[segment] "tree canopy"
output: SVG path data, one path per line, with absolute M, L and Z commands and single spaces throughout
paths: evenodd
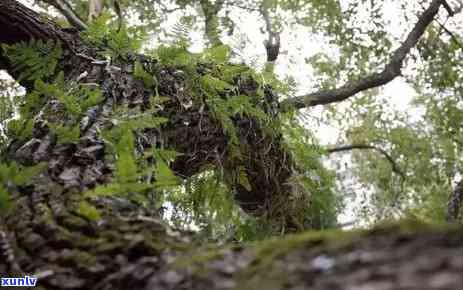
M 460 127 L 463 90 L 460 83 L 463 50 L 460 1 L 375 1 L 353 0 L 302 1 L 152 0 L 38 0 L 34 2 L 6 0 L 0 3 L 0 69 L 5 71 L 0 83 L 0 242 L 10 270 L 39 269 L 52 264 L 61 279 L 72 277 L 69 288 L 85 289 L 91 282 L 76 274 L 81 267 L 94 279 L 107 275 L 132 258 L 139 267 L 164 269 L 163 278 L 154 278 L 142 287 L 179 283 L 181 271 L 171 275 L 164 265 L 184 263 L 179 257 L 190 239 L 197 242 L 241 243 L 308 231 L 316 232 L 280 240 L 267 240 L 253 248 L 261 259 L 254 270 L 265 269 L 267 248 L 289 245 L 290 250 L 321 240 L 331 246 L 330 231 L 346 225 L 369 226 L 388 220 L 410 219 L 422 222 L 440 223 L 461 221 L 460 209 L 463 198 L 463 177 L 461 171 L 463 137 Z M 235 271 L 247 252 L 211 247 L 194 266 L 212 268 L 214 259 L 229 255 Z M 102 266 L 112 248 L 122 260 Z M 243 274 L 249 289 L 256 289 L 251 270 Z M 108 275 L 103 287 L 110 287 L 119 278 Z M 64 280 L 50 278 L 49 287 L 58 287 Z M 330 128 L 337 132 L 329 143 L 325 131 Z M 326 267 L 327 260 L 318 252 L 321 262 L 313 267 Z M 270 261 L 286 253 L 271 252 Z M 230 289 L 223 280 L 215 289 Z M 67 266 L 61 249 L 69 250 Z M 319 237 L 316 231 L 328 231 L 328 237 Z M 381 245 L 395 244 L 378 237 Z M 428 238 L 437 248 L 442 242 Z

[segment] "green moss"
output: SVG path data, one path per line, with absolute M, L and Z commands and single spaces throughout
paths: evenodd
M 280 289 L 287 282 L 289 278 L 284 270 L 284 264 L 277 262 L 289 253 L 293 252 L 298 249 L 305 249 L 320 253 L 331 253 L 354 246 L 360 241 L 374 235 L 378 235 L 383 236 L 387 239 L 404 236 L 411 236 L 420 233 L 437 233 L 462 232 L 461 225 L 435 224 L 428 224 L 412 220 L 405 220 L 397 222 L 386 222 L 371 229 L 367 230 L 354 230 L 350 231 L 334 230 L 311 232 L 290 235 L 283 238 L 275 238 L 268 240 L 254 243 L 250 245 L 250 249 L 255 255 L 253 262 L 241 272 L 237 273 L 236 280 L 239 283 L 235 289 L 239 290 L 252 289 Z
M 208 267 L 211 262 L 216 260 L 220 260 L 223 256 L 225 252 L 233 249 L 233 245 L 219 247 L 216 245 L 209 245 L 203 246 L 195 245 L 198 247 L 191 246 L 181 257 L 174 261 L 171 267 L 175 270 L 186 269 L 194 275 L 200 277 L 207 278 L 209 269 Z
M 65 216 L 60 222 L 61 224 L 70 229 L 77 229 L 77 230 L 89 227 L 89 221 L 97 221 L 98 219 L 93 220 L 91 219 L 95 217 L 80 215 L 82 216 L 70 215 Z M 90 213 L 87 214 L 91 215 Z
M 111 242 L 109 241 L 105 240 L 96 247 L 95 248 L 96 251 L 99 252 L 105 253 L 106 252 L 114 252 L 119 250 L 121 246 L 120 242 Z
M 241 277 L 245 279 L 255 275 L 259 272 L 264 272 L 269 271 L 276 260 L 284 256 L 288 253 L 297 249 L 319 247 L 327 250 L 331 250 L 341 248 L 347 246 L 352 243 L 354 239 L 358 239 L 361 235 L 361 231 L 324 230 L 326 231 L 311 231 L 297 234 L 293 234 L 280 238 L 273 238 L 251 244 L 251 251 L 255 254 L 255 259 L 252 265 L 246 269 L 246 272 L 240 274 Z
M 293 250 L 297 248 L 322 245 L 329 248 L 334 248 L 343 246 L 351 242 L 353 237 L 357 237 L 360 231 L 346 231 L 333 229 L 335 230 L 314 231 L 310 231 L 302 233 L 288 235 L 281 238 L 272 238 L 267 240 L 254 243 L 252 245 L 253 250 L 257 256 L 264 256 L 268 253 L 277 256 L 281 254 L 285 254 L 288 250 Z
M 36 212 L 35 219 L 36 219 L 38 223 L 49 224 L 55 224 L 53 215 L 50 208 L 45 204 L 44 203 L 40 203 L 35 205 L 35 214 Z
M 395 234 L 396 235 L 411 235 L 422 232 L 435 232 L 437 233 L 442 232 L 457 231 L 461 231 L 461 225 L 457 224 L 439 223 L 428 223 L 424 222 L 414 219 L 406 219 L 398 221 L 384 221 L 378 224 L 370 230 L 365 231 L 366 234 L 371 235 Z
M 193 252 L 187 253 L 187 255 L 181 257 L 174 262 L 173 265 L 174 268 L 181 268 L 195 266 L 202 266 L 215 259 L 219 258 L 223 255 L 223 251 L 227 248 L 225 247 L 219 248 L 215 245 L 210 245 L 208 246 L 204 246 L 200 247 Z

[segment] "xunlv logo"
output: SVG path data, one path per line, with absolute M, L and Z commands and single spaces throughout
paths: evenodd
M 22 278 L 0 278 L 0 286 L 3 287 L 16 287 L 25 286 L 32 287 L 36 286 L 37 278 L 26 276 Z

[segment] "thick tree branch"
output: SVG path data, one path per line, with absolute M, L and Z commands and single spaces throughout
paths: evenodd
M 405 58 L 413 47 L 416 45 L 428 26 L 434 19 L 438 12 L 440 7 L 444 4 L 445 0 L 433 0 L 427 9 L 422 13 L 414 27 L 400 47 L 394 51 L 389 62 L 386 65 L 383 71 L 369 75 L 356 81 L 350 82 L 336 89 L 321 91 L 288 99 L 283 102 L 283 108 L 288 108 L 288 105 L 292 105 L 297 109 L 336 102 L 340 102 L 365 90 L 384 85 L 388 83 L 401 74 L 402 66 Z
M 80 42 L 79 38 L 62 30 L 62 29 L 52 22 L 36 13 L 25 6 L 13 0 L 2 0 L 0 3 L 0 25 L 2 29 L 0 33 L 0 43 L 7 44 L 13 44 L 21 42 L 27 42 L 33 39 L 37 40 L 40 39 L 45 41 L 50 40 L 54 40 L 62 42 L 68 49 L 72 49 L 73 44 Z M 0 68 L 5 69 L 5 67 Z
M 24 42 L 28 42 L 33 39 L 46 41 L 53 40 L 61 43 L 64 50 L 62 65 L 67 66 L 83 65 L 84 62 L 74 60 L 77 58 L 84 58 L 87 64 L 93 60 L 86 54 L 92 54 L 92 49 L 83 44 L 79 36 L 75 33 L 64 30 L 54 23 L 23 5 L 13 0 L 2 0 L 0 3 L 0 27 L 2 27 L 0 34 L 0 43 L 9 45 Z M 6 69 L 15 79 L 21 73 L 14 69 L 11 65 L 0 48 L 0 69 Z M 27 88 L 33 87 L 33 83 L 23 80 L 20 84 Z
M 270 199 L 284 198 L 282 192 L 290 193 L 290 186 L 285 182 L 291 175 L 291 165 L 292 159 L 286 150 L 282 149 L 274 137 L 268 139 L 263 131 L 258 131 L 256 121 L 246 119 L 239 122 L 237 131 L 244 136 L 240 141 L 247 148 L 254 148 L 249 154 L 249 159 L 241 165 L 253 172 L 249 179 L 252 188 L 233 184 L 236 202 L 247 212 L 255 213 L 260 208 L 270 209 Z M 65 49 L 66 55 L 61 59 L 60 70 L 64 72 L 65 78 L 74 81 L 82 78 L 78 77 L 84 73 L 86 79 L 92 79 L 94 83 L 103 83 L 108 78 L 113 78 L 115 73 L 108 68 L 104 68 L 91 58 L 92 53 L 86 54 L 87 50 L 92 52 L 91 48 L 79 43 L 79 37 L 69 39 L 69 35 L 58 27 L 48 22 L 42 23 L 38 14 L 12 0 L 6 0 L 0 4 L 4 10 L 0 11 L 0 23 L 4 23 L 9 33 L 14 31 L 14 36 L 7 39 L 0 32 L 0 42 L 14 43 L 21 41 L 27 41 L 32 38 L 47 39 L 56 39 L 64 42 L 71 49 Z M 225 137 L 221 128 L 217 127 L 211 118 L 209 131 L 204 129 L 207 123 L 204 114 L 195 113 L 190 118 L 200 118 L 200 127 L 186 127 L 194 121 L 173 126 L 175 137 L 166 141 L 179 152 L 185 153 L 184 157 L 179 157 L 173 164 L 173 170 L 181 176 L 190 176 L 196 174 L 204 164 L 216 162 L 229 169 L 232 175 L 237 163 L 230 161 L 225 153 L 216 154 L 213 152 L 224 152 L 226 147 Z M 127 85 L 122 89 L 118 87 L 113 91 L 106 89 L 109 93 L 108 99 L 116 99 L 121 100 L 133 95 L 134 91 L 138 92 L 139 103 L 144 103 L 146 96 Z M 271 161 L 265 162 L 266 167 L 253 168 L 256 163 L 252 160 L 265 160 L 268 155 L 273 161 L 279 159 L 283 161 L 271 165 Z M 141 85 L 133 78 L 132 71 L 122 71 L 135 88 Z M 210 138 L 212 130 L 219 130 L 221 133 L 215 137 L 214 142 L 209 141 L 202 143 L 201 135 L 205 138 Z M 172 95 L 170 83 L 160 86 L 159 92 L 166 90 Z M 165 109 L 166 117 L 173 118 L 170 114 L 182 114 L 183 112 L 175 108 L 173 113 Z M 44 33 L 29 33 L 29 30 L 34 28 L 33 23 Z M 205 146 L 203 150 L 199 150 L 200 145 L 192 145 L 191 142 L 198 142 Z M 2 68 L 9 69 L 15 78 L 16 71 L 6 65 Z M 28 88 L 33 88 L 33 84 L 20 83 Z M 117 81 L 111 80 L 110 84 L 119 85 L 119 78 Z M 256 134 L 247 134 L 251 129 L 256 131 Z M 221 4 L 216 2 L 214 7 L 218 9 Z M 271 179 L 266 172 L 272 172 Z M 8 17 L 13 17 L 14 21 L 9 21 Z M 71 40 L 77 42 L 75 48 Z M 29 17 L 20 17 L 24 13 Z M 207 147 L 211 144 L 215 145 L 211 148 Z M 249 94 L 256 93 L 248 90 Z M 131 92 L 124 92 L 125 88 Z M 224 160 L 217 160 L 218 156 Z M 256 173 L 264 170 L 265 173 Z M 228 180 L 233 180 L 233 175 Z M 192 151 L 191 155 L 186 153 Z
M 405 175 L 397 164 L 395 160 L 391 157 L 391 155 L 381 148 L 372 145 L 362 144 L 355 144 L 351 145 L 347 145 L 329 149 L 327 150 L 328 154 L 332 154 L 332 153 L 348 151 L 359 149 L 360 150 L 375 150 L 379 152 L 381 154 L 388 160 L 392 167 L 393 172 L 394 172 L 399 175 L 403 178 L 405 178 Z
M 2 0 L 0 3 L 0 23 L 2 30 L 0 33 L 0 42 L 2 43 L 11 44 L 32 39 L 58 39 L 60 38 L 57 31 L 57 26 L 26 7 L 18 2 L 10 0 Z

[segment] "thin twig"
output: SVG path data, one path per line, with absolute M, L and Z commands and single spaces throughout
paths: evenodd
M 381 154 L 388 160 L 392 167 L 392 171 L 399 175 L 404 179 L 405 179 L 405 175 L 399 167 L 394 159 L 384 150 L 383 149 L 376 146 L 364 144 L 353 144 L 351 145 L 346 145 L 329 149 L 327 150 L 328 154 L 339 152 L 349 151 L 358 149 L 363 150 L 375 150 L 377 151 Z

